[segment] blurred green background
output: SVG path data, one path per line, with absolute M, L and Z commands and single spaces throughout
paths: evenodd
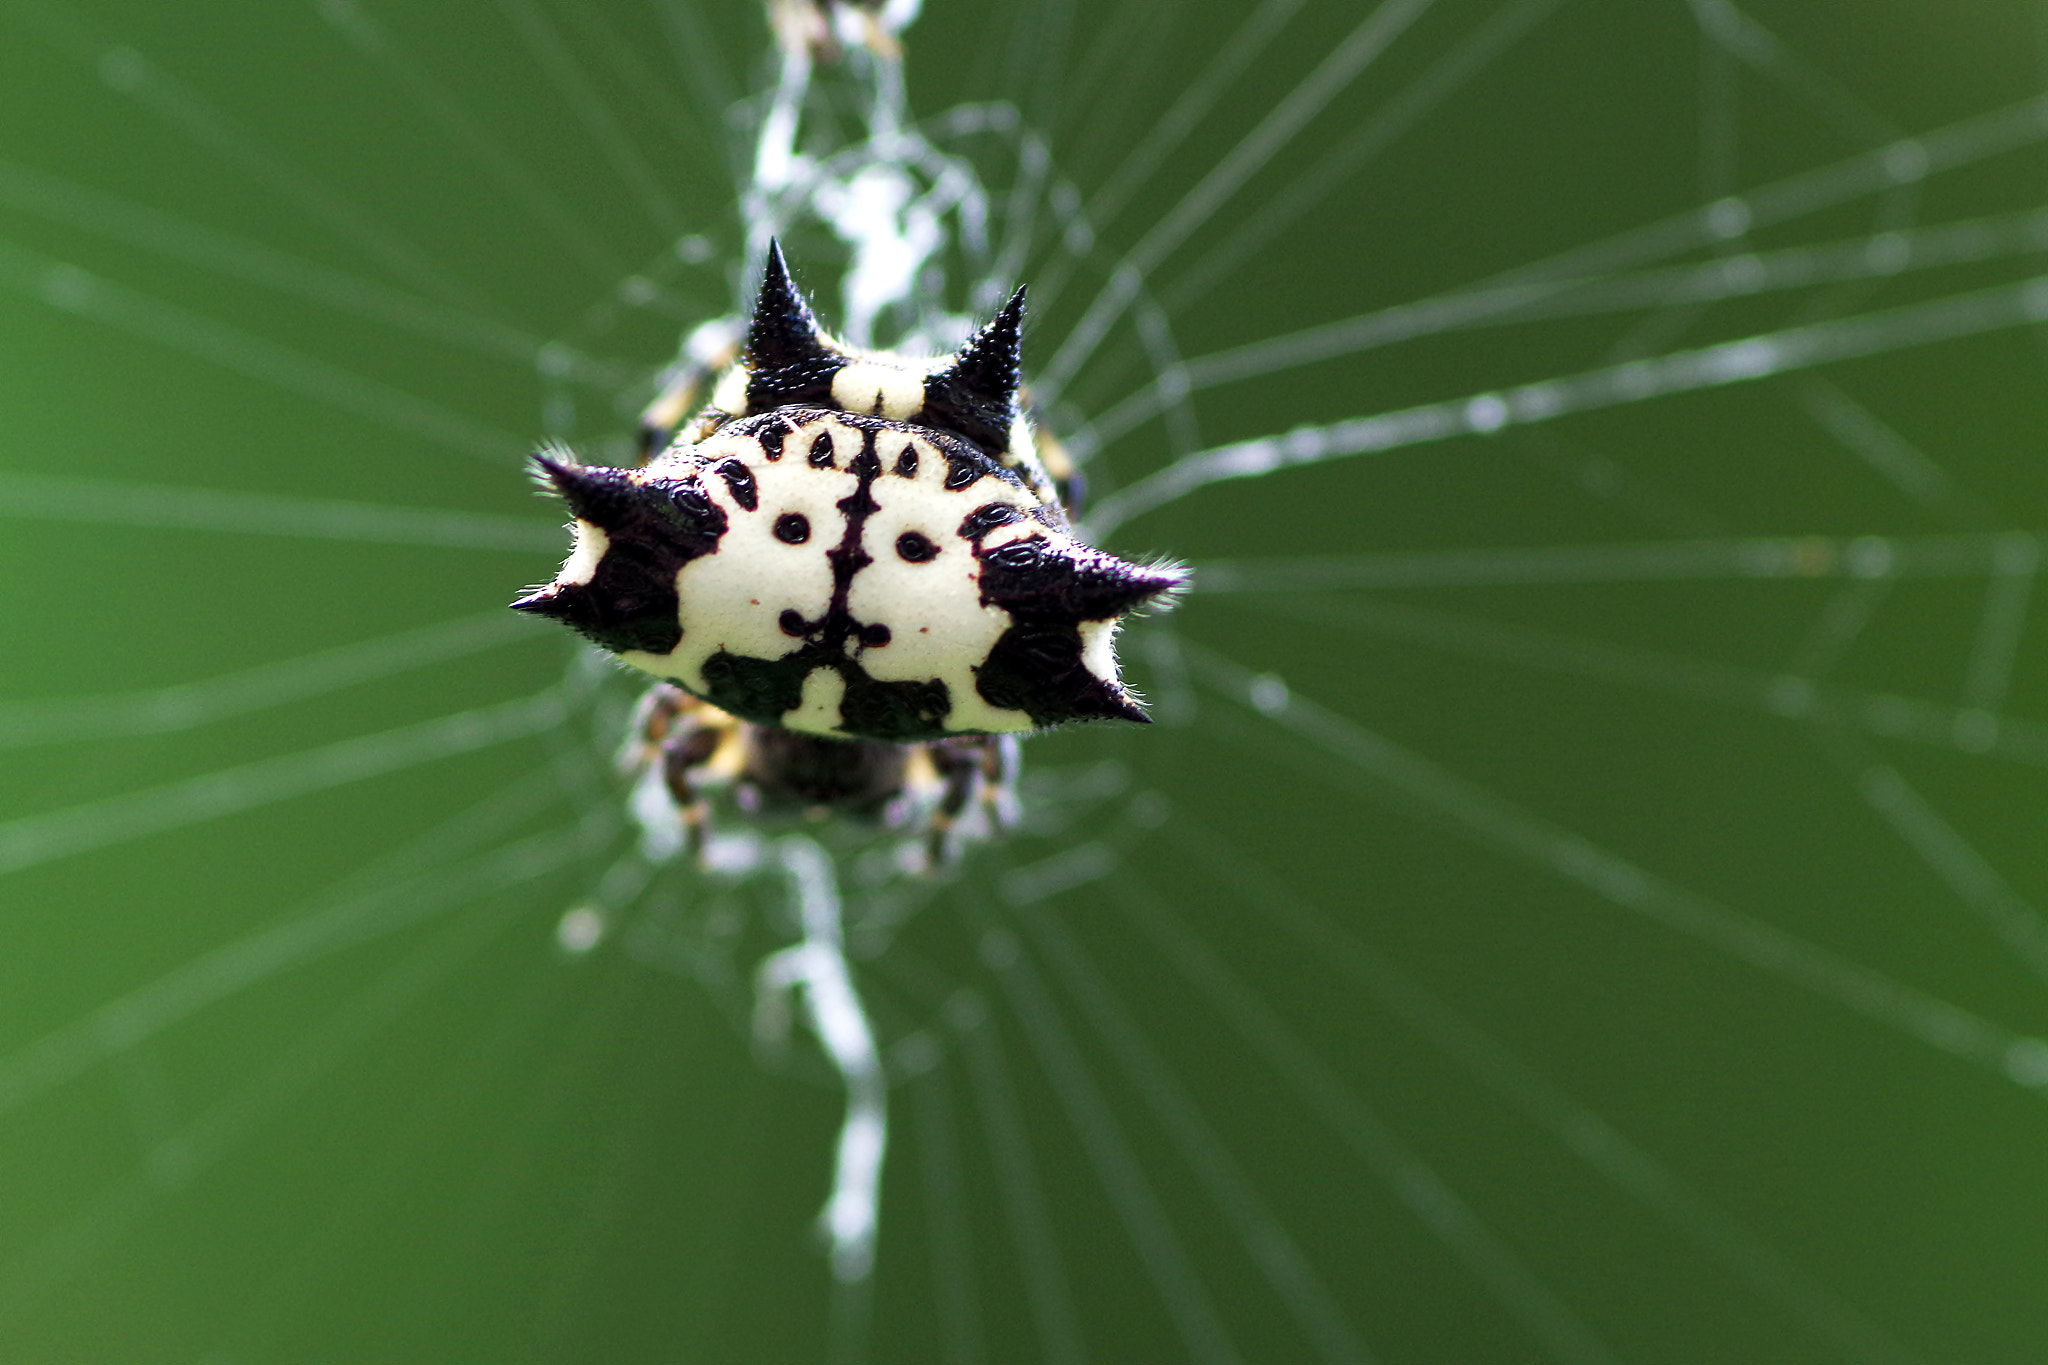
M 1458 290 L 1611 238 L 1562 274 L 1634 292 L 1269 366 L 1106 442 L 1090 472 L 1101 496 L 1191 450 L 1800 327 L 1837 341 L 1902 308 L 1857 358 L 1210 488 L 1117 527 L 1112 546 L 1195 563 L 1197 592 L 1125 641 L 1162 724 L 1033 740 L 1030 828 L 934 886 L 847 884 L 896 1085 L 879 1265 L 868 1293 L 835 1293 L 814 1238 L 840 1096 L 810 1043 L 757 1047 L 745 1023 L 751 964 L 789 935 L 777 893 L 666 870 L 638 886 L 609 759 L 632 690 L 501 604 L 557 562 L 560 535 L 517 463 L 544 434 L 613 452 L 676 338 L 743 291 L 735 185 L 769 37 L 746 0 L 318 0 L 311 4 L 13 0 L 0 8 L 0 949 L 0 1360 L 28 1362 L 487 1361 L 2037 1361 L 2048 1338 L 2048 967 L 2043 628 L 2031 590 L 2048 500 L 2040 290 L 2048 20 L 2038 2 L 1591 0 L 1408 3 L 1382 56 L 1309 100 L 1364 6 L 931 2 L 907 37 L 912 108 L 1012 101 L 1095 230 L 1035 237 L 1032 357 L 1042 367 L 1135 251 L 1147 303 L 1057 395 L 1053 418 L 1071 436 L 1173 364 Z M 1240 189 L 1199 200 L 1234 147 L 1297 113 Z M 562 913 L 584 903 L 617 911 L 596 950 L 557 948 Z M 1151 139 L 1186 90 L 1220 92 L 1182 141 Z

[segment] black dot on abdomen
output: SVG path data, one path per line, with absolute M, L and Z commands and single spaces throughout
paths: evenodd
M 797 513 L 785 513 L 777 518 L 772 531 L 777 539 L 787 544 L 795 545 L 805 543 L 810 535 L 810 526 L 806 517 Z
M 915 531 L 906 531 L 897 538 L 896 549 L 900 557 L 906 561 L 914 563 L 930 562 L 939 552 L 938 547 L 922 534 Z
M 748 511 L 756 510 L 758 503 L 758 490 L 751 471 L 738 459 L 726 459 L 713 468 L 724 479 L 734 500 L 739 506 Z
M 915 477 L 919 462 L 918 455 L 914 447 L 905 446 L 897 458 L 893 469 L 897 475 L 905 477 Z
M 887 645 L 893 637 L 890 628 L 885 624 L 876 623 L 867 625 L 862 628 L 860 641 L 863 646 L 869 648 L 877 648 Z
M 999 503 L 991 503 L 981 507 L 964 519 L 957 532 L 965 539 L 978 540 L 996 528 L 1016 522 L 1022 518 L 1022 513 L 1010 505 Z
M 808 463 L 814 467 L 831 468 L 835 465 L 833 438 L 829 432 L 814 438 L 807 455 Z
M 793 637 L 799 637 L 804 634 L 806 623 L 802 615 L 794 609 L 785 609 L 780 614 L 778 621 L 780 628 L 784 633 Z

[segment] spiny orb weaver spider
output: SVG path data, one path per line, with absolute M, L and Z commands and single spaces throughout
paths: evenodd
M 512 605 L 568 624 L 624 663 L 662 680 L 640 704 L 628 765 L 660 768 L 693 847 L 702 848 L 706 788 L 732 784 L 742 809 L 773 807 L 926 820 L 928 865 L 943 860 L 955 819 L 974 801 L 1000 826 L 1014 805 L 1017 735 L 1079 720 L 1148 718 L 1121 680 L 1112 640 L 1124 615 L 1183 586 L 1187 573 L 1173 565 L 1136 565 L 1080 543 L 1018 399 L 1024 289 L 955 354 L 923 361 L 848 347 L 826 335 L 772 243 L 744 347 L 695 419 L 649 444 L 660 452 L 638 469 L 580 465 L 556 450 L 535 456 L 540 477 L 571 509 L 574 548 L 555 580 Z M 670 395 L 649 411 L 679 411 L 689 400 Z

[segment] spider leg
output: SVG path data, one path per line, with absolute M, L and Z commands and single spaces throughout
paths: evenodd
M 1051 430 L 1051 425 L 1040 419 L 1035 408 L 1030 408 L 1033 424 L 1033 441 L 1038 462 L 1044 470 L 1069 517 L 1079 517 L 1086 495 L 1086 476 Z M 1028 405 L 1028 394 L 1019 396 Z
M 660 745 L 664 781 L 677 808 L 684 827 L 685 849 L 694 859 L 702 850 L 709 805 L 691 780 L 693 772 L 707 764 L 717 753 L 726 737 L 719 729 L 697 723 L 687 723 Z
M 641 696 L 626 727 L 626 737 L 617 758 L 617 767 L 622 776 L 631 777 L 655 761 L 670 730 L 680 718 L 698 705 L 697 700 L 673 685 L 656 684 Z
M 672 685 L 662 684 L 651 688 L 638 703 L 618 763 L 623 774 L 631 778 L 659 764 L 662 778 L 684 827 L 684 847 L 693 857 L 702 851 L 708 816 L 708 803 L 699 789 L 705 779 L 729 781 L 737 766 L 738 725 L 729 715 Z
M 692 364 L 682 364 L 672 368 L 661 389 L 641 414 L 638 433 L 639 462 L 644 465 L 667 448 L 691 411 L 704 379 L 702 367 Z
M 697 410 L 700 395 L 739 355 L 739 336 L 729 335 L 730 321 L 722 320 L 703 325 L 686 340 L 683 354 L 662 373 L 659 389 L 640 415 L 638 435 L 639 463 L 645 465 L 663 453 L 682 432 L 691 414 Z M 708 409 L 698 414 L 691 439 L 703 439 L 724 417 Z
M 935 869 L 945 863 L 949 836 L 959 816 L 982 784 L 985 765 L 984 740 L 942 740 L 929 745 L 928 752 L 941 784 L 941 793 L 928 820 L 926 832 L 927 867 Z
M 982 742 L 980 799 L 995 831 L 1007 834 L 1016 827 L 1020 814 L 1016 786 L 1020 769 L 1021 745 L 1015 734 L 987 735 Z

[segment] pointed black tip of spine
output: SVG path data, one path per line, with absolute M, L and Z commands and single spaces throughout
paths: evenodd
M 535 482 L 544 491 L 570 500 L 573 490 L 581 485 L 585 467 L 578 464 L 564 452 L 544 449 L 531 455 L 532 473 Z
M 771 239 L 745 347 L 747 369 L 756 373 L 824 358 L 831 354 L 811 306 L 794 285 L 778 241 Z
M 1027 287 L 1020 285 L 1000 311 L 959 351 L 946 373 L 982 400 L 1005 409 L 1013 409 L 1015 393 L 1021 380 L 1022 330 Z
M 1168 606 L 1188 587 L 1192 576 L 1187 567 L 1171 564 L 1155 564 L 1144 566 L 1132 566 L 1130 584 L 1135 594 L 1127 610 L 1164 598 Z
M 576 517 L 610 530 L 629 512 L 633 496 L 633 488 L 626 471 L 608 466 L 584 466 L 546 451 L 532 456 L 538 482 L 564 499 Z
M 1016 394 L 1021 382 L 1022 331 L 1026 289 L 1020 286 L 1001 310 L 966 343 L 945 367 L 929 376 L 926 386 L 926 412 L 938 424 L 957 431 L 994 452 L 1007 451 L 1011 428 L 1017 417 Z
M 810 305 L 794 285 L 778 243 L 771 241 L 743 355 L 743 366 L 747 373 L 746 413 L 761 413 L 786 405 L 807 403 L 830 406 L 832 378 L 846 360 L 823 332 Z
M 1075 689 L 1066 700 L 1067 719 L 1084 722 L 1101 720 L 1151 724 L 1152 719 L 1144 708 L 1121 683 L 1102 679 L 1089 674 L 1086 685 Z
M 1100 551 L 1078 563 L 1071 587 L 1066 590 L 1068 602 L 1082 620 L 1102 620 L 1120 616 L 1163 598 L 1168 600 L 1187 584 L 1187 571 L 1171 565 L 1139 566 Z
M 1153 723 L 1151 716 L 1126 693 L 1111 698 L 1104 713 L 1105 718 L 1122 720 L 1148 725 Z
M 570 613 L 568 605 L 556 589 L 548 587 L 533 592 L 510 603 L 511 609 L 556 620 L 566 620 Z

